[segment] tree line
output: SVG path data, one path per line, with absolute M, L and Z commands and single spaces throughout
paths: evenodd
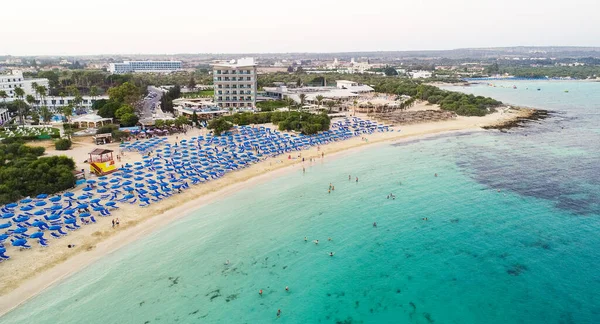
M 63 156 L 41 157 L 45 151 L 43 147 L 32 147 L 25 145 L 22 141 L 9 144 L 0 144 L 0 204 L 4 204 L 16 201 L 27 196 L 35 196 L 42 193 L 48 194 L 52 194 L 75 187 L 75 177 L 72 172 L 75 168 L 75 162 L 70 158 Z
M 310 135 L 329 130 L 330 126 L 330 118 L 325 113 L 319 114 L 314 114 L 306 112 L 293 111 L 283 112 L 275 111 L 277 112 L 262 112 L 258 113 L 244 112 L 218 118 L 211 120 L 208 125 L 208 129 L 212 129 L 217 136 L 229 130 L 234 125 L 240 125 L 261 124 L 272 123 L 278 126 L 279 131 L 296 131 L 306 135 Z

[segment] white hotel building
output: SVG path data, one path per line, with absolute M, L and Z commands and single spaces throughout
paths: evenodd
M 111 63 L 109 66 L 109 72 L 113 74 L 121 74 L 142 72 L 159 73 L 169 73 L 181 70 L 182 68 L 182 61 L 125 61 L 122 63 Z
M 257 78 L 257 65 L 252 58 L 239 58 L 241 59 L 225 62 L 213 63 L 214 102 L 219 108 L 254 108 L 256 104 Z
M 0 72 L 0 90 L 5 91 L 9 99 L 16 99 L 15 91 L 14 93 L 15 88 L 21 88 L 25 91 L 25 96 L 30 95 L 36 96 L 36 93 L 32 86 L 32 83 L 36 82 L 38 86 L 45 86 L 48 90 L 49 84 L 48 79 L 24 79 L 22 72 L 17 70 L 14 70 L 3 73 Z

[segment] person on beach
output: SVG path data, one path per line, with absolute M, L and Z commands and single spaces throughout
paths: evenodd
M 305 167 L 303 167 L 303 173 L 305 173 Z
M 119 218 L 116 218 L 116 223 L 115 221 L 117 228 L 120 224 L 120 222 Z
M 324 158 L 324 152 L 322 152 L 322 158 Z
M 112 226 L 114 229 L 115 225 L 115 219 L 112 219 Z

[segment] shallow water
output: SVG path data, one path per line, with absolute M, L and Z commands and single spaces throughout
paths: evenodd
M 478 86 L 464 89 L 516 104 L 547 108 L 556 112 L 552 118 L 504 133 L 493 131 L 439 137 L 367 149 L 324 164 L 316 163 L 303 174 L 301 170 L 243 191 L 202 208 L 191 215 L 107 257 L 47 291 L 0 319 L 2 323 L 263 323 L 274 322 L 299 323 L 596 323 L 600 317 L 600 278 L 596 273 L 600 265 L 600 146 L 599 83 L 544 83 L 541 91 L 525 91 L 530 83 L 518 83 L 518 90 Z M 336 187 L 332 193 L 326 192 L 330 182 Z M 281 318 L 276 318 L 277 308 L 282 310 Z M 396 199 L 385 198 L 392 192 Z

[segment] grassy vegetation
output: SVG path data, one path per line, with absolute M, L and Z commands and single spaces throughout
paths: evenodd
M 258 102 L 256 103 L 256 107 L 260 109 L 262 111 L 272 111 L 279 108 L 287 107 L 289 104 L 282 100 L 277 100 L 273 101 L 266 101 Z
M 284 131 L 296 131 L 308 135 L 317 133 L 323 131 L 329 130 L 330 124 L 330 118 L 325 114 L 315 114 L 304 112 L 291 111 L 287 112 L 271 112 L 251 113 L 247 112 L 234 114 L 230 116 L 225 116 L 214 120 L 210 122 L 208 128 L 214 130 L 217 135 L 228 130 L 233 124 L 238 125 L 261 124 L 272 123 L 278 126 L 279 130 Z

